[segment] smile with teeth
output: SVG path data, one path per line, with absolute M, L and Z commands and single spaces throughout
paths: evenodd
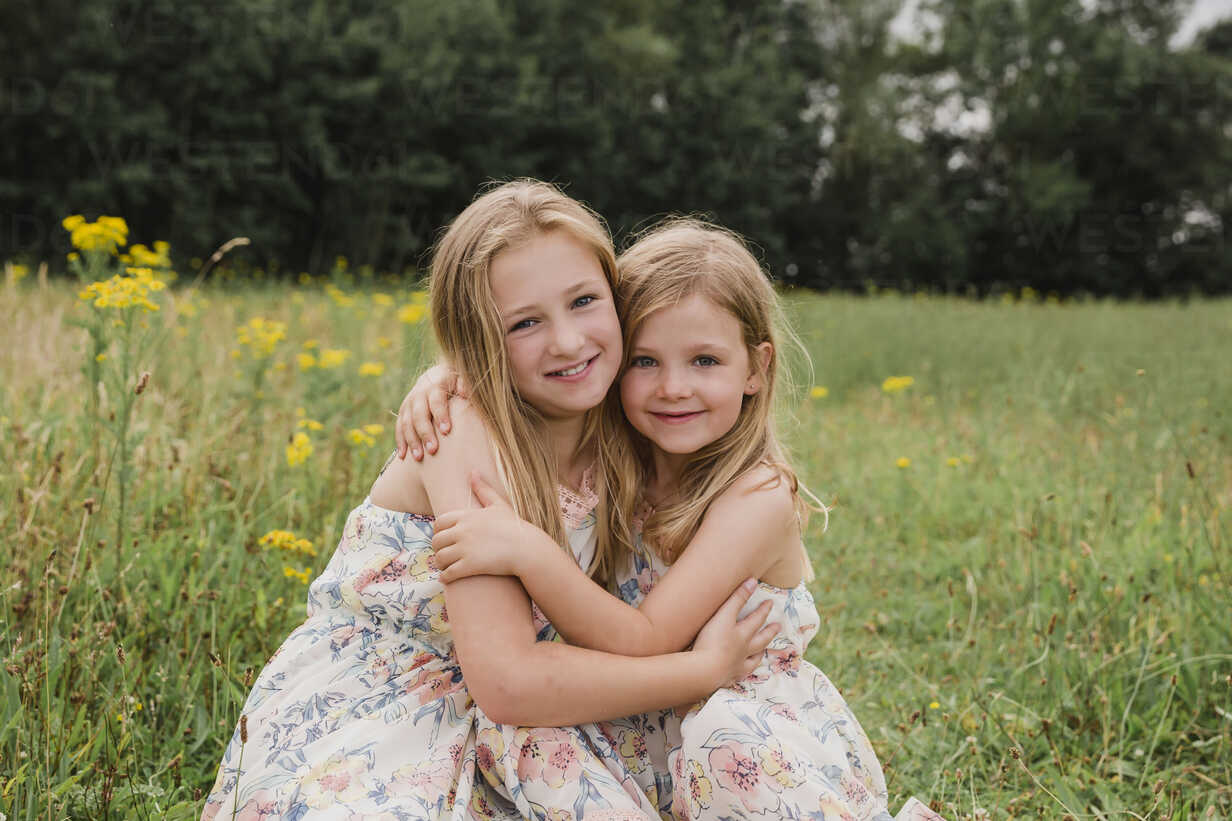
M 596 356 L 586 360 L 573 367 L 548 373 L 549 376 L 556 376 L 567 377 L 579 374 L 585 370 L 597 357 Z

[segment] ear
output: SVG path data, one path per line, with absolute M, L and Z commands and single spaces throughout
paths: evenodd
M 766 378 L 774 353 L 773 344 L 765 340 L 750 351 L 750 371 L 744 394 L 749 396 L 754 395 L 764 388 Z

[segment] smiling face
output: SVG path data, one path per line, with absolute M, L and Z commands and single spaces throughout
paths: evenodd
M 693 295 L 649 315 L 635 332 L 630 349 L 630 364 L 621 381 L 621 399 L 627 420 L 663 454 L 677 456 L 692 454 L 717 440 L 733 428 L 739 418 L 745 397 L 761 390 L 763 364 L 769 353 L 770 343 L 763 343 L 753 351 L 758 363 L 754 367 L 737 318 L 702 295 Z
M 529 241 L 497 253 L 490 264 L 489 283 L 501 321 L 515 387 L 520 397 L 551 421 L 575 417 L 600 404 L 616 376 L 622 356 L 621 331 L 608 281 L 594 251 L 563 230 L 534 235 Z

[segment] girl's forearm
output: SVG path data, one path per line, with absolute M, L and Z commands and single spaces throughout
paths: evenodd
M 495 702 L 490 705 L 479 703 L 491 719 L 500 723 L 524 726 L 567 726 L 604 720 L 662 709 L 708 697 L 718 687 L 718 672 L 709 656 L 698 652 L 685 652 L 641 658 L 618 656 L 556 642 L 537 642 L 504 680 Z
M 609 593 L 587 576 L 563 551 L 553 545 L 554 549 L 533 551 L 520 577 L 524 587 L 556 629 L 567 641 L 577 646 L 624 656 L 649 656 L 681 649 L 665 647 L 656 640 L 657 632 L 654 625 L 642 612 Z

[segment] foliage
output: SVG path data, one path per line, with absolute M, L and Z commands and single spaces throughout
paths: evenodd
M 33 263 L 67 250 L 57 219 L 67 211 L 126 213 L 179 248 L 246 235 L 253 266 L 277 275 L 327 272 L 338 253 L 388 272 L 419 268 L 436 233 L 488 179 L 529 175 L 557 181 L 605 215 L 622 236 L 667 212 L 704 212 L 755 240 L 774 275 L 807 286 L 863 290 L 868 283 L 987 293 L 1029 285 L 1042 292 L 1140 295 L 1228 291 L 1232 284 L 1229 244 L 1232 72 L 1227 29 L 1214 28 L 1184 50 L 1168 46 L 1183 0 L 923 0 L 920 39 L 891 37 L 896 0 L 817 0 L 735 3 L 728 0 L 633 0 L 581 6 L 553 0 L 364 0 L 223 0 L 210 4 L 93 0 L 71 5 L 20 0 L 0 6 L 0 48 L 8 65 L 0 94 L 0 255 Z

